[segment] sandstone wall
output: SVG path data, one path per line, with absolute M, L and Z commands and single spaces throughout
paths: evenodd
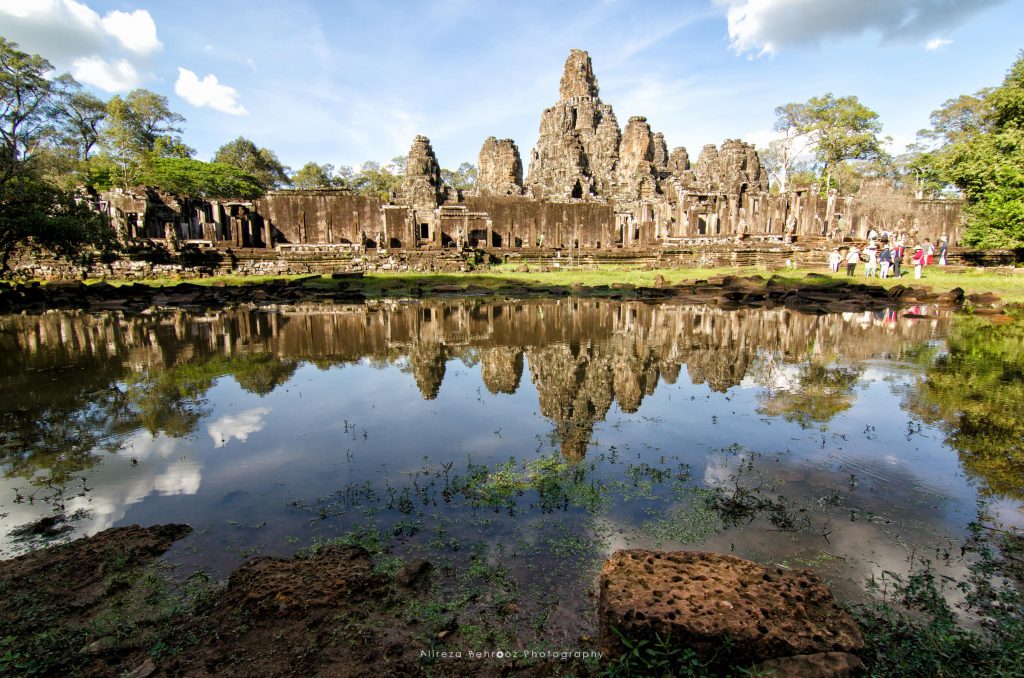
M 382 203 L 379 199 L 345 194 L 329 190 L 315 191 L 278 191 L 269 193 L 263 198 L 256 201 L 255 210 L 273 229 L 275 244 L 286 243 L 342 243 L 361 244 L 363 236 L 375 241 L 384 226 L 381 210 Z
M 463 201 L 470 212 L 485 213 L 490 216 L 492 239 L 491 246 L 513 248 L 523 247 L 566 248 L 576 245 L 584 249 L 609 248 L 614 239 L 614 210 L 610 205 L 599 203 L 553 203 L 513 197 L 468 197 Z

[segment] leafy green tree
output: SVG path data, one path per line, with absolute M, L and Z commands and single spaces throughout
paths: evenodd
M 46 250 L 58 256 L 75 257 L 91 246 L 103 247 L 110 243 L 113 234 L 107 221 L 71 192 L 63 190 L 46 179 L 36 156 L 44 156 L 53 142 L 61 121 L 60 99 L 74 83 L 67 75 L 50 81 L 46 76 L 52 67 L 44 58 L 20 51 L 14 43 L 0 37 L 0 275 L 9 274 L 12 254 L 20 250 Z
M 455 170 L 441 169 L 442 180 L 447 185 L 458 190 L 465 191 L 471 190 L 475 185 L 477 177 L 477 168 L 472 164 L 468 162 L 464 162 Z
M 297 189 L 309 190 L 316 189 L 328 189 L 335 186 L 335 179 L 333 176 L 334 169 L 332 165 L 327 163 L 321 165 L 314 162 L 308 162 L 293 175 L 291 179 L 292 186 Z
M 0 276 L 9 274 L 11 255 L 18 250 L 45 250 L 57 256 L 72 258 L 80 257 L 86 245 L 101 248 L 112 245 L 114 234 L 106 216 L 94 211 L 83 201 L 78 200 L 71 192 L 62 190 L 41 178 L 30 175 L 17 175 L 0 185 Z
M 0 37 L 0 147 L 0 183 L 7 181 L 21 171 L 28 169 L 27 162 L 42 143 L 51 127 L 54 86 L 45 76 L 53 68 L 45 58 L 20 51 L 16 44 Z
M 244 137 L 240 136 L 234 140 L 225 144 L 218 149 L 213 158 L 213 162 L 231 165 L 256 178 L 264 190 L 271 190 L 291 183 L 287 172 L 288 168 L 282 165 L 275 153 L 269 149 L 257 147 L 254 142 Z
M 60 77 L 64 85 L 60 91 L 55 104 L 55 110 L 60 120 L 59 139 L 60 145 L 73 149 L 75 159 L 88 162 L 90 154 L 100 140 L 101 126 L 107 115 L 107 103 L 92 94 L 81 91 L 81 86 L 68 75 Z
M 831 188 L 833 174 L 842 163 L 849 160 L 872 160 L 883 156 L 882 141 L 879 137 L 881 130 L 878 114 L 862 104 L 856 96 L 836 98 L 831 92 L 821 96 L 813 97 L 803 104 L 793 103 L 778 107 L 776 111 L 778 118 L 776 128 L 795 138 L 805 138 L 810 142 L 817 160 L 823 167 L 826 180 L 826 192 Z
M 216 162 L 208 163 L 189 158 L 154 158 L 150 162 L 144 178 L 146 183 L 157 187 L 167 192 L 185 197 L 210 199 L 215 198 L 255 198 L 264 194 L 263 188 L 256 179 L 231 165 Z
M 387 201 L 393 192 L 401 185 L 402 176 L 394 173 L 387 167 L 383 167 L 375 161 L 368 161 L 363 164 L 359 172 L 352 178 L 352 187 L 358 194 L 370 197 L 376 197 Z
M 146 165 L 153 157 L 190 157 L 195 151 L 183 143 L 180 136 L 183 117 L 169 109 L 166 97 L 141 89 L 135 89 L 125 97 L 116 95 L 107 103 L 107 115 L 100 141 L 106 159 L 113 167 L 118 183 L 126 189 L 136 186 L 145 170 Z
M 1024 247 L 1024 53 L 1022 51 L 999 87 L 975 97 L 966 108 L 969 112 L 962 117 L 951 116 L 956 120 L 966 120 L 952 127 L 952 132 L 940 126 L 934 133 L 948 143 L 933 154 L 931 162 L 945 178 L 964 192 L 968 225 L 964 240 L 969 244 L 984 247 Z M 945 120 L 951 107 L 947 101 L 947 106 L 937 112 Z

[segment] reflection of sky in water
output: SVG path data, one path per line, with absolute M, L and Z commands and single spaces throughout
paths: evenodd
M 773 364 L 752 345 L 711 333 L 706 316 L 692 321 L 701 330 L 690 335 L 642 307 L 612 317 L 626 318 L 617 329 L 580 344 L 556 319 L 565 307 L 538 306 L 528 318 L 539 327 L 525 353 L 517 391 L 506 394 L 514 380 L 506 363 L 492 365 L 472 331 L 463 332 L 460 347 L 436 337 L 444 374 L 435 398 L 425 400 L 422 380 L 437 377 L 437 365 L 410 364 L 407 344 L 396 347 L 391 361 L 346 354 L 344 364 L 311 355 L 283 383 L 256 393 L 239 385 L 260 380 L 258 371 L 244 377 L 218 376 L 203 396 L 206 409 L 192 433 L 178 439 L 136 431 L 123 440 L 119 451 L 82 474 L 88 491 L 73 482 L 66 492 L 66 513 L 87 512 L 75 525 L 75 534 L 91 534 L 113 525 L 187 522 L 197 530 L 171 551 L 170 559 L 223 574 L 252 554 L 285 555 L 318 536 L 333 536 L 375 516 L 369 510 L 324 520 L 295 507 L 369 481 L 379 494 L 420 482 L 420 470 L 451 462 L 455 474 L 468 463 L 494 465 L 515 457 L 519 463 L 559 449 L 555 423 L 594 428 L 584 461 L 601 459 L 595 473 L 611 478 L 625 462 L 670 466 L 689 463 L 694 480 L 710 488 L 729 487 L 740 467 L 749 464 L 776 490 L 807 508 L 838 490 L 843 504 L 828 511 L 828 531 L 778 532 L 760 518 L 748 526 L 723 531 L 698 544 L 662 543 L 662 547 L 692 547 L 799 565 L 828 553 L 825 569 L 839 590 L 854 591 L 868 574 L 905 569 L 910 552 L 959 539 L 976 513 L 977 491 L 936 427 L 916 426 L 901 404 L 901 390 L 911 387 L 919 372 L 909 364 L 889 357 L 905 344 L 892 323 L 875 326 L 859 313 L 829 321 L 811 339 L 795 337 L 792 344 L 817 346 L 841 331 L 869 332 L 850 358 L 831 345 L 827 363 L 860 367 L 850 406 L 826 422 L 804 426 L 759 411 L 765 389 L 794 389 L 801 378 L 793 353 Z M 639 500 L 612 506 L 594 520 L 573 512 L 552 517 L 605 540 L 603 550 L 660 543 L 636 527 L 668 507 Z M 15 487 L 24 494 L 29 483 L 21 477 L 0 479 L 0 540 L 14 527 L 51 513 L 48 503 L 12 502 Z M 483 539 L 506 541 L 543 515 L 527 509 L 516 519 L 497 514 Z M 1020 506 L 1003 500 L 991 508 L 1004 522 L 1021 523 Z M 640 406 L 629 413 L 600 389 L 614 387 Z M 769 335 L 786 317 L 748 315 Z M 442 502 L 424 509 L 425 534 L 433 516 L 449 509 Z M 633 385 L 628 378 L 653 369 L 662 375 Z M 713 363 L 718 344 L 739 357 Z M 714 321 L 714 333 L 740 317 L 723 314 Z M 348 334 L 330 330 L 330 340 L 342 348 Z M 671 360 L 684 365 L 677 376 L 665 380 Z M 581 382 L 596 390 L 585 398 L 575 391 Z M 924 340 L 934 340 L 933 326 L 921 326 Z M 878 341 L 879 349 L 865 349 L 863 341 Z M 562 361 L 541 369 L 540 360 Z M 600 367 L 587 381 L 579 375 Z M 566 378 L 566 388 L 547 381 Z M 565 399 L 550 401 L 562 388 Z M 209 345 L 228 343 L 214 336 Z

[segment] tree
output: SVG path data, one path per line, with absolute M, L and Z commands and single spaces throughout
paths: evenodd
M 185 197 L 206 199 L 225 198 L 257 198 L 265 192 L 257 179 L 228 164 L 214 162 L 208 163 L 188 158 L 155 158 L 150 161 L 145 177 L 146 183 L 170 193 Z
M 787 192 L 789 175 L 793 169 L 799 155 L 806 151 L 807 139 L 802 127 L 806 105 L 793 103 L 775 108 L 776 120 L 774 131 L 781 133 L 781 137 L 772 141 L 761 154 L 761 159 L 770 176 L 774 179 L 779 193 Z
M 220 147 L 213 157 L 213 162 L 231 165 L 256 178 L 264 190 L 271 190 L 291 183 L 287 173 L 287 167 L 283 166 L 274 152 L 266 148 L 257 147 L 253 141 L 241 136 Z
M 442 179 L 446 185 L 461 191 L 467 191 L 472 189 L 475 185 L 477 177 L 477 168 L 472 164 L 468 162 L 462 162 L 457 170 L 441 169 Z
M 39 177 L 28 175 L 17 175 L 0 185 L 0 276 L 10 272 L 10 256 L 19 249 L 46 250 L 57 256 L 72 258 L 81 255 L 85 246 L 102 248 L 112 243 L 115 237 L 106 216 L 93 210 L 86 202 L 78 200 L 72 193 L 60 189 Z
M 314 162 L 308 162 L 293 175 L 291 179 L 292 185 L 297 189 L 309 190 L 316 189 L 328 189 L 335 186 L 335 181 L 333 175 L 333 167 L 330 163 L 321 165 Z
M 73 148 L 75 160 L 88 161 L 90 153 L 99 142 L 101 125 L 107 115 L 107 103 L 92 94 L 81 91 L 81 86 L 68 75 L 60 77 L 64 84 L 57 98 L 55 109 L 60 119 L 60 142 L 66 147 Z
M 0 37 L 0 276 L 9 273 L 11 256 L 18 250 L 46 250 L 58 256 L 77 257 L 89 246 L 104 247 L 112 241 L 113 232 L 106 218 L 93 210 L 71 192 L 63 190 L 46 180 L 34 156 L 48 145 L 59 125 L 61 112 L 56 102 L 74 82 L 67 75 L 51 81 L 45 77 L 52 67 L 42 57 L 21 52 L 14 43 Z
M 107 160 L 114 166 L 117 178 L 123 188 L 127 189 L 137 184 L 148 161 L 154 157 L 190 157 L 195 151 L 183 143 L 180 137 L 181 129 L 178 125 L 184 121 L 183 117 L 169 109 L 166 97 L 141 89 L 136 89 L 123 98 L 116 94 L 107 104 L 107 116 L 100 142 Z
M 838 166 L 848 160 L 871 160 L 884 155 L 880 138 L 881 124 L 878 120 L 878 114 L 865 106 L 854 96 L 837 98 L 830 92 L 822 96 L 810 98 L 805 104 L 788 104 L 776 109 L 777 115 L 782 111 L 779 123 L 793 128 L 795 136 L 807 138 L 814 149 L 816 159 L 823 167 L 826 178 L 826 190 L 831 189 L 832 175 Z
M 27 169 L 26 163 L 45 135 L 50 124 L 54 86 L 45 76 L 52 68 L 51 64 L 41 56 L 28 54 L 19 50 L 16 44 L 0 37 L 0 141 L 2 156 L 0 160 L 0 183 L 10 180 L 19 170 Z
M 935 186 L 953 185 L 961 191 L 965 200 L 967 227 L 964 238 L 965 243 L 981 247 L 1024 247 L 1024 52 L 1020 52 L 1001 86 L 948 100 L 930 116 L 931 128 L 920 131 L 915 163 L 920 176 Z
M 389 168 L 385 167 L 374 161 L 367 161 L 362 166 L 360 171 L 352 180 L 352 187 L 358 194 L 371 197 L 376 197 L 382 200 L 388 200 L 393 192 L 401 185 L 402 177 L 392 172 Z

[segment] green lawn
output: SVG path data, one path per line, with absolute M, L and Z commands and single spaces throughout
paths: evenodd
M 722 275 L 760 275 L 766 278 L 775 275 L 794 280 L 803 280 L 808 273 L 822 274 L 838 280 L 856 280 L 890 287 L 897 284 L 927 286 L 941 292 L 960 286 L 968 293 L 993 292 L 1007 302 L 1024 302 L 1024 269 L 1012 270 L 945 269 L 935 266 L 926 268 L 922 279 L 918 281 L 906 273 L 901 280 L 891 279 L 867 278 L 861 273 L 849 279 L 844 273 L 832 274 L 824 268 L 788 270 L 772 270 L 762 267 L 673 268 L 649 270 L 636 266 L 609 265 L 583 268 L 563 268 L 558 270 L 518 272 L 519 265 L 503 264 L 472 273 L 440 273 L 406 272 L 367 273 L 362 279 L 349 279 L 339 282 L 326 276 L 306 283 L 315 286 L 330 286 L 342 284 L 358 289 L 370 297 L 395 296 L 419 286 L 454 285 L 461 287 L 496 289 L 513 285 L 535 288 L 580 284 L 591 287 L 623 283 L 639 286 L 653 286 L 660 275 L 670 285 L 686 281 L 703 280 Z M 188 282 L 203 285 L 224 284 L 233 286 L 268 282 L 274 280 L 292 280 L 309 276 L 295 275 L 267 276 L 245 276 L 230 275 L 188 280 Z M 140 281 L 155 286 L 175 285 L 182 282 L 171 277 Z M 126 284 L 132 281 L 110 281 L 115 285 Z

